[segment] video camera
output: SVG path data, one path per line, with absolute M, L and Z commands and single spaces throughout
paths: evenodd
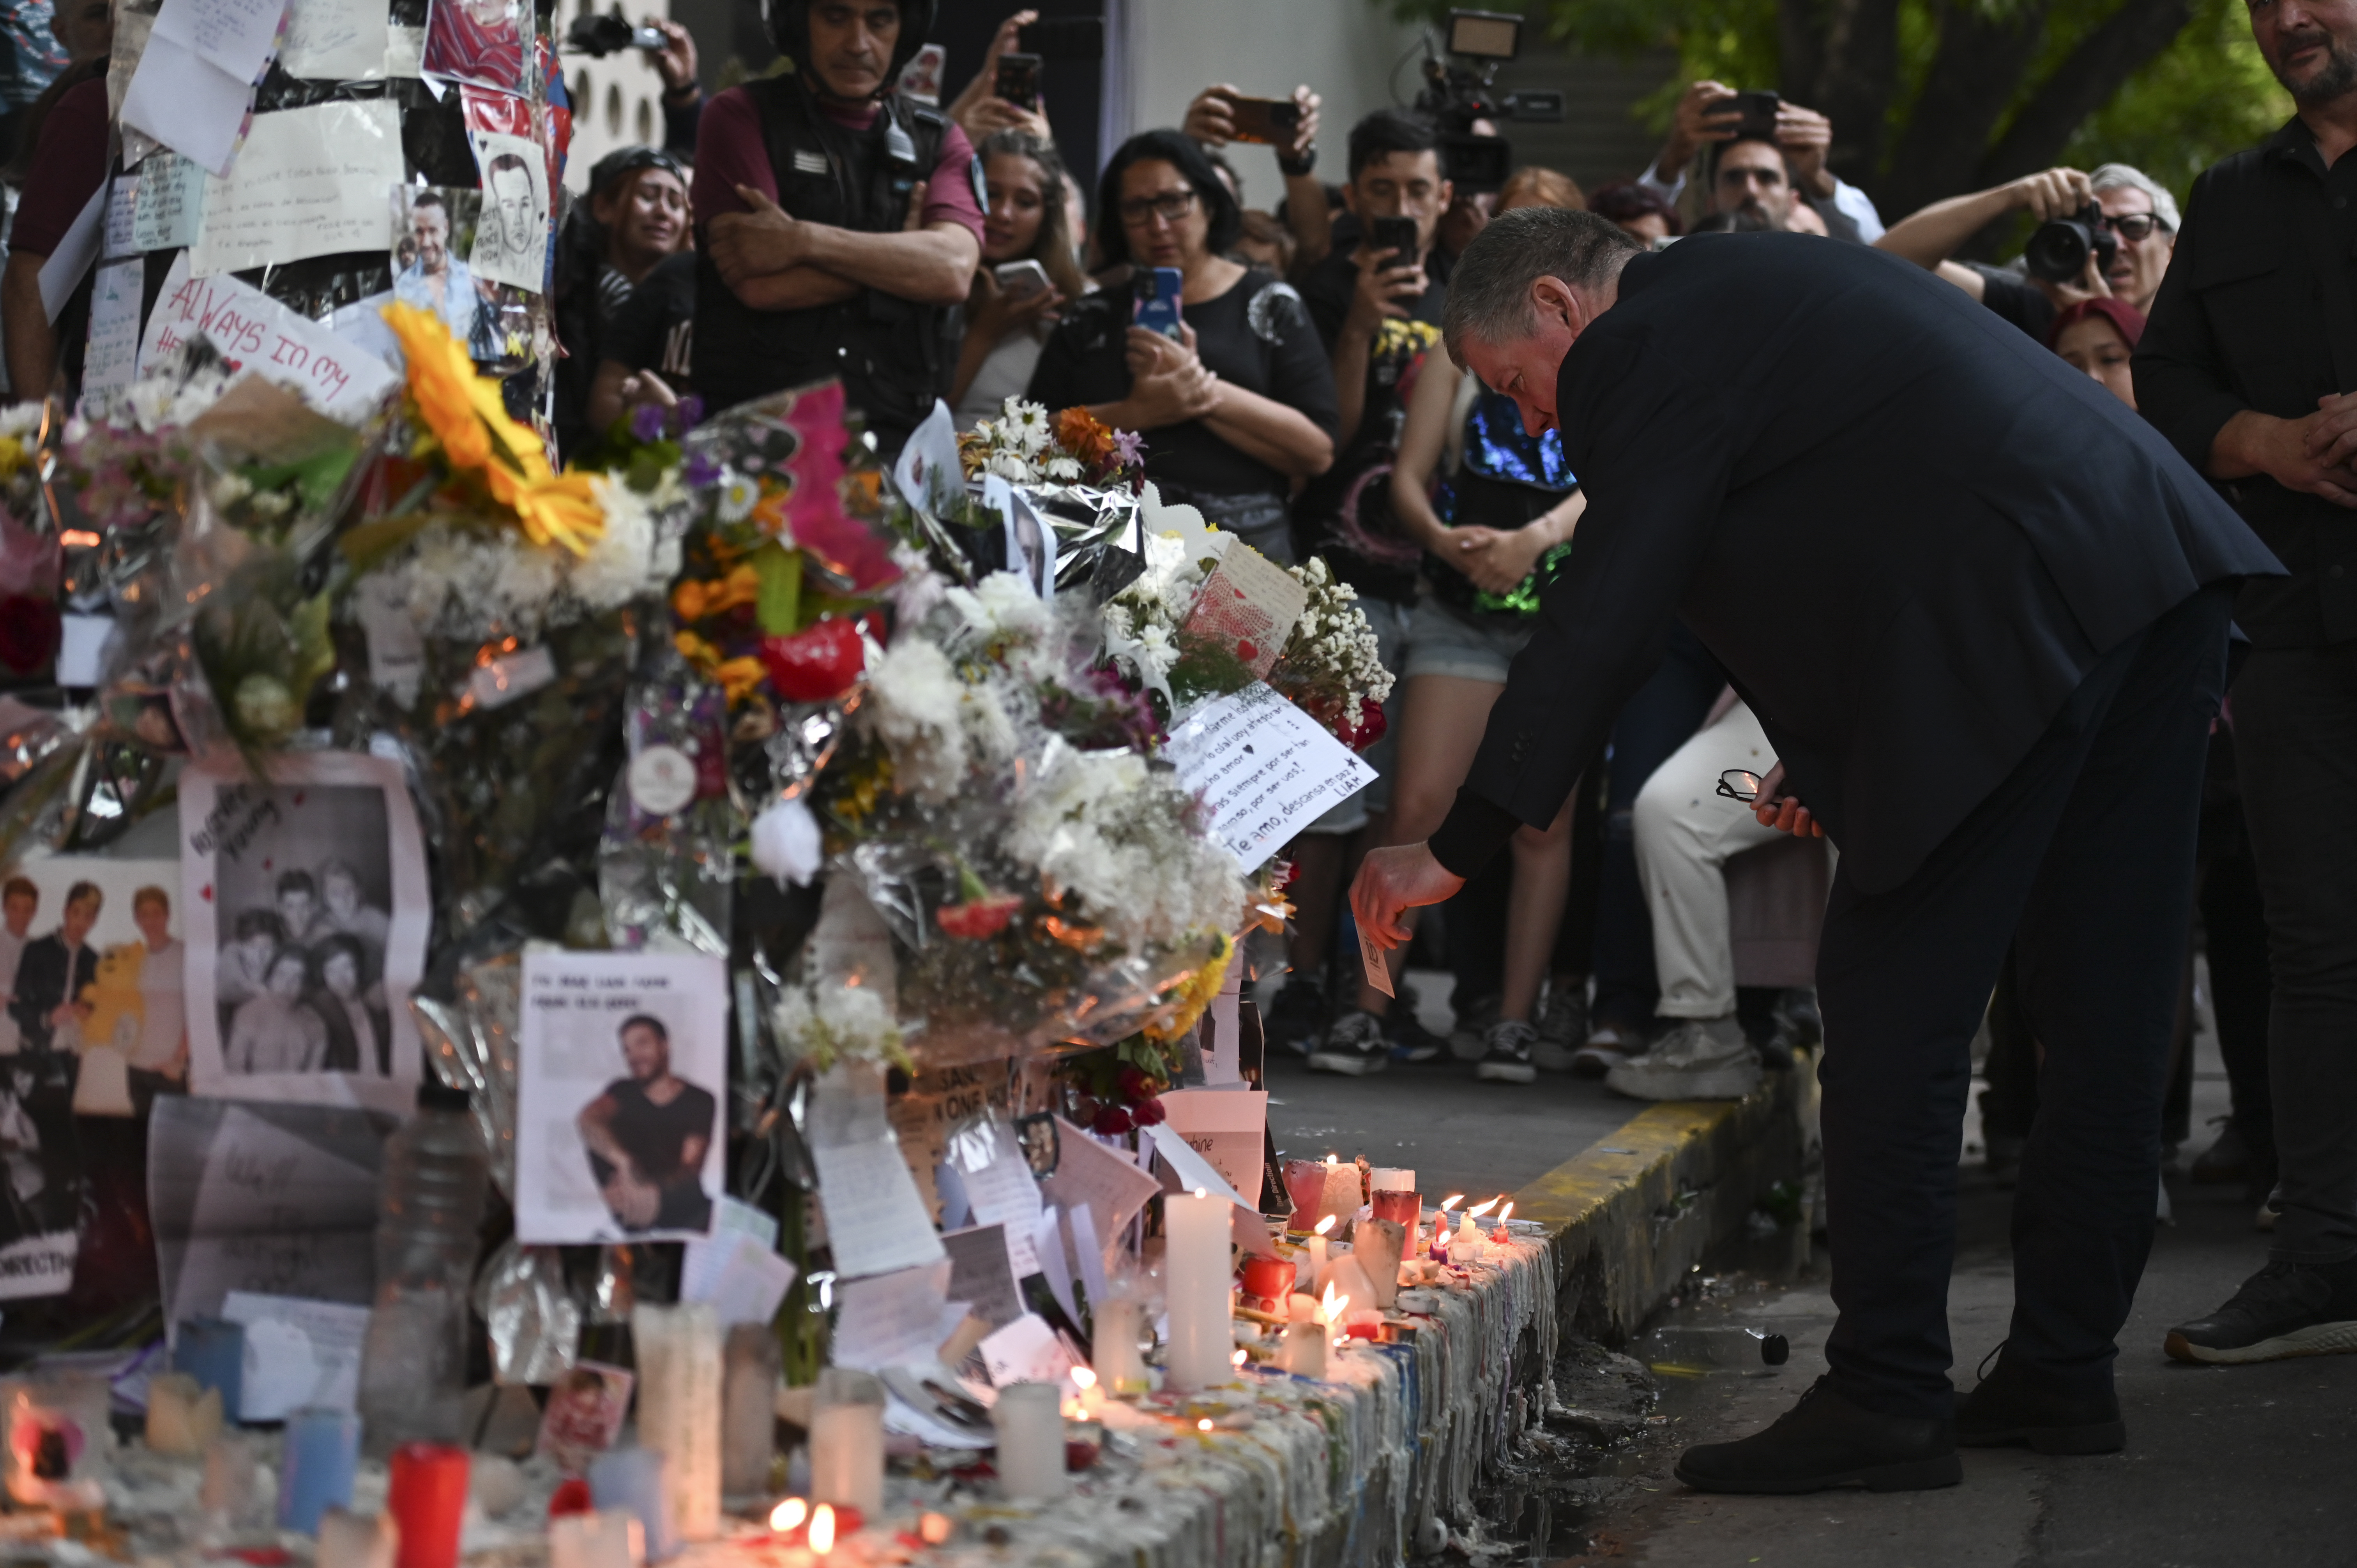
M 610 15 L 587 15 L 576 17 L 567 29 L 563 47 L 566 53 L 584 55 L 600 59 L 630 48 L 657 52 L 666 47 L 666 38 L 658 28 L 635 27 L 618 12 Z
M 1496 93 L 1492 84 L 1499 66 L 1518 57 L 1522 16 L 1483 10 L 1451 9 L 1445 47 L 1426 33 L 1425 86 L 1415 103 L 1415 110 L 1432 118 L 1439 129 L 1444 170 L 1460 192 L 1491 192 L 1501 188 L 1512 167 L 1511 145 L 1502 136 L 1475 133 L 1475 122 L 1561 123 L 1566 113 L 1561 91 L 1544 91 Z

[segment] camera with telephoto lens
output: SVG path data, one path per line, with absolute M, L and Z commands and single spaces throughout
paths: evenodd
M 1426 38 L 1425 86 L 1413 107 L 1437 125 L 1444 172 L 1461 193 L 1492 191 L 1501 188 L 1512 167 L 1511 145 L 1501 135 L 1476 134 L 1472 125 L 1480 120 L 1557 124 L 1565 118 L 1563 93 L 1543 90 L 1499 94 L 1492 88 L 1499 66 L 1516 58 L 1523 18 L 1512 14 L 1455 8 L 1448 13 L 1446 46 L 1437 46 L 1428 33 Z
M 649 51 L 661 51 L 666 45 L 665 34 L 654 27 L 638 27 L 619 14 L 578 16 L 569 26 L 563 44 L 565 52 L 600 59 L 632 48 Z
M 2098 272 L 2107 271 L 2117 253 L 2119 242 L 2115 233 L 2104 223 L 2099 206 L 2090 201 L 2071 217 L 2041 223 L 2032 233 L 2023 252 L 2026 269 L 2033 276 L 2056 284 L 2072 284 L 2082 278 L 2091 253 L 2095 257 Z

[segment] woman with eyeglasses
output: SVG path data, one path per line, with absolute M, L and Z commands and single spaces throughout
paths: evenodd
M 1129 285 L 1108 289 L 1072 306 L 1043 349 L 1028 392 L 1052 409 L 1081 403 L 1111 425 L 1145 435 L 1146 472 L 1167 500 L 1185 500 L 1273 559 L 1292 563 L 1288 499 L 1297 483 L 1323 472 L 1332 462 L 1337 395 L 1328 358 L 1299 295 L 1276 275 L 1228 258 L 1241 231 L 1241 210 L 1198 145 L 1176 131 L 1157 130 L 1134 137 L 1118 150 L 1101 177 L 1097 236 L 1103 263 L 1131 267 Z M 1180 273 L 1180 325 L 1172 338 L 1135 324 L 1157 268 Z

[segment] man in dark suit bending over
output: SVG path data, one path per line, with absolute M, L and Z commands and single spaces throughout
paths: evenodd
M 1826 1344 L 1832 1371 L 1773 1427 L 1743 1441 L 1687 1450 L 1678 1475 L 1706 1489 L 1787 1493 L 1850 1483 L 1903 1490 L 1959 1481 L 1956 1444 L 2027 1442 L 2045 1452 L 2110 1452 L 2125 1442 L 2111 1367 L 2153 1230 L 2164 1066 L 2184 946 L 2205 736 L 2222 691 L 2233 584 L 2280 569 L 2229 507 L 2135 413 L 1964 296 L 1884 254 L 1797 235 L 1699 236 L 1653 255 L 1592 214 L 1531 208 L 1498 218 L 1458 261 L 1444 327 L 1452 350 L 1540 428 L 1557 424 L 1590 505 L 1451 812 L 1429 842 L 1371 854 L 1352 892 L 1358 923 L 1383 947 L 1404 938 L 1400 910 L 1446 898 L 1523 824 L 1549 822 L 1623 701 L 1649 672 L 1675 616 L 1724 663 L 1780 753 L 1758 804 L 1761 820 L 1832 837 L 1843 852 L 1820 942 L 1823 1116 L 1836 1325 Z M 1945 1299 L 1953 1248 L 1956 1155 L 1973 1036 L 2007 946 L 2017 940 L 2028 1006 L 2048 1055 L 2013 1219 L 2017 1306 L 1997 1369 L 1961 1403 L 1952 1393 Z

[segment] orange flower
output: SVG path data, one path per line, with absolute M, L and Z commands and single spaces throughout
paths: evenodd
M 760 687 L 766 676 L 766 668 L 758 658 L 743 657 L 726 660 L 717 665 L 710 673 L 723 685 L 726 700 L 731 705 L 739 703 Z
M 1090 413 L 1086 407 L 1077 405 L 1061 411 L 1056 417 L 1057 442 L 1069 453 L 1084 464 L 1101 462 L 1111 454 L 1113 447 L 1113 431 Z
M 682 622 L 692 623 L 759 601 L 759 581 L 758 571 L 749 564 L 738 565 L 724 577 L 702 582 L 683 579 L 673 591 L 673 611 Z

